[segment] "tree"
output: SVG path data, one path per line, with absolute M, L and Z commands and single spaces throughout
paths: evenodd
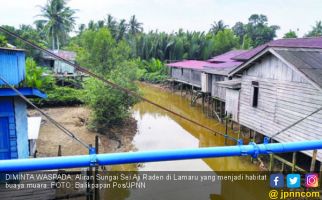
M 297 38 L 297 35 L 295 31 L 289 30 L 289 32 L 285 33 L 283 37 L 284 38 Z
M 244 24 L 241 22 L 237 22 L 232 28 L 232 30 L 236 36 L 237 36 L 240 38 L 240 42 L 241 41 L 246 33 L 246 29 Z
M 127 20 L 123 19 L 119 22 L 118 29 L 118 31 L 116 40 L 119 41 L 123 39 L 127 31 L 128 27 L 127 23 L 126 25 L 126 21 Z
M 214 22 L 211 26 L 210 32 L 211 32 L 216 35 L 219 31 L 223 31 L 224 29 L 228 28 L 228 25 L 225 25 L 223 21 L 224 20 L 219 20 L 218 22 L 214 21 Z
M 279 28 L 279 26 L 275 25 L 268 26 L 268 18 L 264 15 L 252 14 L 249 18 L 248 24 L 246 26 L 246 34 L 251 38 L 253 42 L 253 46 L 255 47 L 268 42 L 272 40 L 276 37 L 276 32 Z
M 142 23 L 138 22 L 135 15 L 131 16 L 129 23 L 129 33 L 132 35 L 137 35 L 135 34 L 139 33 L 143 31 Z
M 322 36 L 322 21 L 317 21 L 315 25 L 312 29 L 306 36 L 309 37 L 313 37 Z
M 106 25 L 107 27 L 110 31 L 114 38 L 116 38 L 117 32 L 117 22 L 112 15 L 108 14 L 106 19 L 105 22 L 106 20 Z
M 226 29 L 221 31 L 220 31 L 214 36 L 213 41 L 213 45 L 214 53 L 218 55 L 233 49 L 233 48 L 237 46 L 238 42 L 238 39 L 230 29 Z
M 7 41 L 5 37 L 1 35 L 0 36 L 0 47 L 6 47 L 7 45 Z
M 66 6 L 67 1 L 65 0 L 49 0 L 45 6 L 40 7 L 41 11 L 41 15 L 37 15 L 43 19 L 37 20 L 39 21 L 35 23 L 43 23 L 45 24 L 44 29 L 49 39 L 51 39 L 51 48 L 60 50 L 59 49 L 62 42 L 66 41 L 68 35 L 74 28 L 75 23 L 75 19 L 74 15 L 76 11 Z

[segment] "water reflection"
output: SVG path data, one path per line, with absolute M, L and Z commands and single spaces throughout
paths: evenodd
M 141 102 L 133 108 L 133 116 L 138 120 L 138 132 L 134 139 L 133 143 L 139 151 L 149 150 L 166 149 L 191 148 L 200 147 L 223 146 L 225 141 L 223 136 L 218 135 L 216 136 L 211 132 L 179 118 L 145 102 Z M 258 167 L 252 164 L 248 158 L 234 157 L 221 158 L 205 159 L 181 161 L 177 161 L 154 163 L 147 163 L 138 168 L 141 170 L 188 170 L 201 171 L 205 170 L 222 171 L 257 171 Z M 140 87 L 145 97 L 154 101 L 161 105 L 166 107 L 176 112 L 199 122 L 220 132 L 224 132 L 224 126 L 213 119 L 205 116 L 200 107 L 191 107 L 188 99 L 181 96 L 165 90 L 144 84 L 141 84 Z M 228 141 L 228 145 L 235 145 L 234 141 Z

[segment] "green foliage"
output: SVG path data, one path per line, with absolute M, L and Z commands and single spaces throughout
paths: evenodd
M 221 54 L 228 51 L 232 49 L 238 45 L 238 38 L 232 33 L 234 32 L 229 29 L 224 29 L 226 30 L 219 31 L 215 36 L 213 39 L 213 47 L 215 54 Z
M 60 45 L 66 43 L 67 38 L 69 33 L 73 30 L 75 23 L 75 16 L 74 18 L 75 11 L 66 6 L 67 2 L 66 0 L 48 0 L 47 4 L 41 7 L 41 14 L 39 15 L 41 19 L 36 21 L 37 24 L 43 24 L 43 30 L 46 34 L 51 45 L 51 49 L 60 49 Z
M 66 106 L 83 104 L 84 103 L 82 99 L 80 98 L 84 95 L 84 90 L 75 89 L 73 88 L 65 87 L 53 86 L 55 87 L 45 90 L 46 95 L 47 93 L 47 98 L 45 99 L 37 99 L 36 98 L 35 103 L 40 106 L 47 106 L 51 107 L 56 106 Z
M 139 78 L 141 81 L 145 81 L 153 83 L 159 83 L 165 81 L 168 77 L 167 68 L 164 64 L 164 63 L 157 59 L 153 59 L 155 58 L 152 59 L 148 61 L 140 61 L 139 59 L 139 62 L 138 67 L 139 65 L 138 73 L 137 73 Z
M 291 30 L 289 32 L 285 33 L 286 34 L 282 37 L 285 38 L 297 38 L 296 32 Z
M 47 90 L 52 88 L 54 84 L 54 79 L 50 76 L 44 76 L 44 69 L 41 67 L 37 66 L 36 62 L 31 58 L 27 58 L 26 61 L 26 79 L 24 80 L 24 84 L 28 87 L 38 88 L 39 89 L 43 90 Z
M 130 55 L 130 48 L 128 44 L 124 41 L 116 42 L 107 28 L 102 28 L 96 31 L 92 30 L 87 30 L 82 33 L 79 38 L 69 45 L 68 49 L 73 50 L 77 52 L 77 60 L 82 66 L 87 66 L 95 72 L 100 73 L 106 74 L 113 70 L 116 64 L 129 59 Z
M 322 36 L 322 21 L 317 21 L 315 25 L 312 29 L 306 36 L 309 37 L 315 37 Z
M 6 47 L 7 43 L 7 41 L 5 37 L 1 35 L 0 36 L 0 47 Z
M 92 110 L 91 123 L 90 128 L 94 129 L 99 132 L 105 129 L 114 125 L 119 124 L 126 118 L 130 116 L 129 107 L 134 105 L 137 101 L 137 99 L 125 93 L 118 90 L 105 85 L 105 84 L 100 81 L 91 78 L 86 82 L 85 87 L 84 100 L 86 103 Z M 137 86 L 132 82 L 136 80 L 136 64 L 132 62 L 122 62 L 107 75 L 105 77 L 115 83 L 132 91 L 136 91 L 138 90 Z

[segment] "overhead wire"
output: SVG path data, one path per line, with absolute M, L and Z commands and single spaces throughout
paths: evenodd
M 166 111 L 171 114 L 176 116 L 189 122 L 205 129 L 215 134 L 216 135 L 217 134 L 225 137 L 234 141 L 237 141 L 237 139 L 231 136 L 222 133 L 206 126 L 196 121 L 182 115 L 154 102 L 136 93 L 112 82 L 106 79 L 102 76 L 96 74 L 81 66 L 61 57 L 50 51 L 45 49 L 34 43 L 24 38 L 23 38 L 17 34 L 10 31 L 0 26 L 0 31 L 1 31 L 24 42 L 32 47 L 41 51 L 75 68 L 75 70 L 82 72 L 86 74 L 99 80 L 115 89 L 119 90 L 127 94 L 129 94 L 133 96 L 154 106 Z
M 20 97 L 26 102 L 30 105 L 45 117 L 54 125 L 58 128 L 64 133 L 81 144 L 83 146 L 88 149 L 90 149 L 90 146 L 77 137 L 76 137 L 74 133 L 73 133 L 58 122 L 48 115 L 43 111 L 39 108 L 26 97 L 18 90 L 16 88 L 9 84 L 7 80 L 5 80 L 0 74 L 0 80 L 3 82 L 9 87 L 16 93 L 17 93 L 19 97 Z

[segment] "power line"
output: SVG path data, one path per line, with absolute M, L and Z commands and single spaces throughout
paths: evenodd
M 281 130 L 271 136 L 270 139 L 272 139 L 278 135 L 284 132 L 294 126 L 298 124 L 306 119 L 311 116 L 315 114 L 316 113 L 317 113 L 322 110 L 322 107 L 320 107 L 320 108 L 316 110 L 310 114 L 303 118 L 302 118 L 299 120 L 295 122 Z
M 105 78 L 94 73 L 85 68 L 78 65 L 59 56 L 37 45 L 32 42 L 21 37 L 17 34 L 10 31 L 0 26 L 0 31 L 1 31 L 10 35 L 24 42 L 34 48 L 46 53 L 51 56 L 73 67 L 77 70 L 84 73 L 89 75 L 99 80 L 115 89 L 119 90 L 127 94 L 129 94 L 152 105 L 168 112 L 187 121 L 205 129 L 216 134 L 227 137 L 227 138 L 232 140 L 237 141 L 237 139 L 214 130 L 200 123 L 182 115 L 171 110 L 152 101 L 134 92 L 116 84 L 106 79 Z
M 39 112 L 44 116 L 53 124 L 67 135 L 73 139 L 74 139 L 80 143 L 82 145 L 88 149 L 91 147 L 84 142 L 78 138 L 70 131 L 52 118 L 44 112 L 34 104 L 27 98 L 18 90 L 12 86 L 1 76 L 0 75 L 0 80 L 6 84 L 8 86 L 15 92 L 25 101 Z

